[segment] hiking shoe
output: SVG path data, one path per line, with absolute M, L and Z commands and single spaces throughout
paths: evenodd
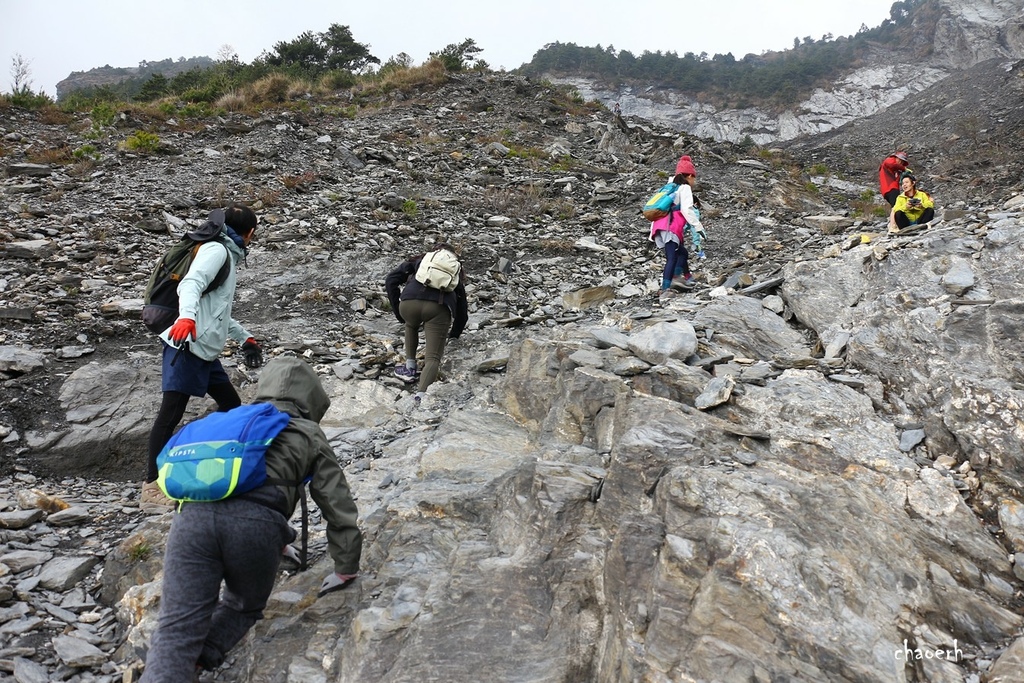
M 144 510 L 149 510 L 161 512 L 173 508 L 176 504 L 175 500 L 168 499 L 159 487 L 156 481 L 143 483 L 140 496 L 140 508 Z
M 679 291 L 688 291 L 694 289 L 694 279 L 692 274 L 687 274 L 674 278 L 671 282 L 671 289 Z
M 420 374 L 418 370 L 411 369 L 404 365 L 400 365 L 395 367 L 394 374 L 397 377 L 407 384 L 409 384 L 417 382 Z

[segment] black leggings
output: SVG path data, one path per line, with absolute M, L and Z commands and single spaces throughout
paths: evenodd
M 149 447 L 146 482 L 155 481 L 158 477 L 157 456 L 170 439 L 185 413 L 190 395 L 173 391 L 165 391 L 162 395 L 162 402 L 149 437 Z M 221 383 L 208 386 L 207 394 L 216 401 L 218 406 L 217 411 L 224 412 L 241 405 L 241 399 L 231 383 Z
M 911 223 L 909 218 L 903 211 L 897 211 L 894 215 L 894 220 L 898 228 L 907 228 Z M 916 221 L 918 225 L 930 222 L 934 217 L 934 208 L 927 208 L 920 217 Z

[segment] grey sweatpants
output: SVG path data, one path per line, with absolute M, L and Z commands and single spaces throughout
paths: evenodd
M 405 322 L 404 351 L 407 359 L 415 359 L 419 340 L 419 328 L 423 326 L 425 339 L 425 364 L 420 376 L 418 391 L 423 392 L 435 381 L 439 373 L 439 368 L 452 322 L 451 313 L 447 307 L 437 302 L 417 299 L 409 299 L 400 301 L 399 311 Z
M 197 664 L 208 669 L 219 667 L 227 654 L 260 618 L 273 587 L 283 548 L 296 537 L 283 515 L 266 506 L 242 498 L 210 503 L 186 503 L 173 520 L 165 552 L 164 570 L 158 626 L 153 636 L 140 683 L 181 683 L 193 680 Z

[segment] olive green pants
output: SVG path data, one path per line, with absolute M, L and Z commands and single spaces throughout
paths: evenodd
M 452 322 L 451 314 L 447 307 L 437 302 L 417 299 L 409 299 L 400 301 L 399 312 L 405 321 L 405 336 L 404 351 L 407 359 L 415 359 L 419 341 L 419 328 L 423 327 L 425 339 L 425 362 L 420 377 L 418 391 L 423 392 L 437 379 L 439 368 Z

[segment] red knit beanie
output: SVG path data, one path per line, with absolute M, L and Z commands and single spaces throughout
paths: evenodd
M 675 172 L 676 175 L 681 174 L 692 175 L 696 177 L 697 173 L 693 164 L 690 156 L 684 155 L 679 160 L 676 167 Z

